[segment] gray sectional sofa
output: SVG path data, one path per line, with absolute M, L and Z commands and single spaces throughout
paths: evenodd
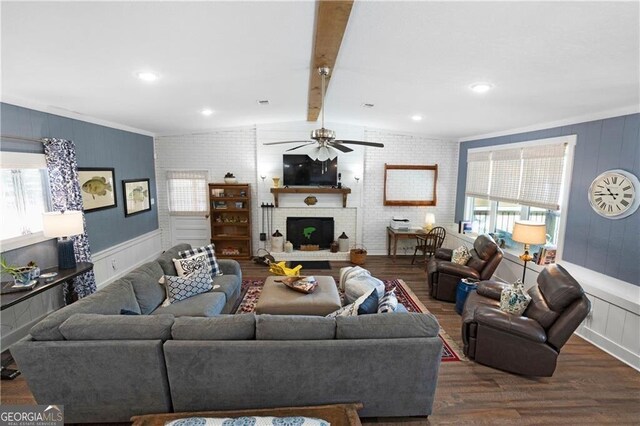
M 158 292 L 158 278 L 164 274 L 175 274 L 171 260 L 185 245 L 172 248 L 155 261 L 143 266 L 92 295 L 53 313 L 32 328 L 31 334 L 10 348 L 39 404 L 65 404 L 65 422 L 127 422 L 132 415 L 153 413 L 296 406 L 359 401 L 365 404 L 361 416 L 425 416 L 431 413 L 442 349 L 438 323 L 431 314 L 380 314 L 334 318 L 274 315 L 225 315 L 234 305 L 240 293 L 241 274 L 238 262 L 221 260 L 220 265 L 224 275 L 215 279 L 214 290 L 163 308 L 164 290 Z M 119 315 L 122 308 L 142 315 Z

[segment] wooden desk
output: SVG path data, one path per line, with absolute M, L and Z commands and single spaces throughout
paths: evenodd
M 408 231 L 403 231 L 395 230 L 390 227 L 387 227 L 387 252 L 388 256 L 392 256 L 394 263 L 396 258 L 397 246 L 398 240 L 403 239 L 415 239 L 419 235 L 425 235 L 426 233 L 421 229 L 411 229 Z M 393 243 L 393 251 L 390 250 Z
M 92 270 L 93 264 L 89 262 L 78 262 L 76 268 L 59 270 L 57 267 L 44 270 L 41 273 L 54 272 L 58 272 L 58 275 L 47 280 L 40 278 L 38 284 L 31 290 L 0 295 L 0 311 L 35 296 L 36 295 L 59 285 L 65 282 L 69 282 L 77 276 Z M 73 295 L 70 291 L 67 300 L 67 304 L 71 303 Z

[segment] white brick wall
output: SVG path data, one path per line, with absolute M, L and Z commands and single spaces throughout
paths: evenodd
M 284 233 L 286 215 L 334 216 L 336 236 L 345 231 L 353 244 L 364 244 L 371 254 L 386 254 L 386 227 L 393 215 L 409 217 L 415 226 L 422 226 L 426 211 L 434 212 L 437 224 L 451 224 L 454 219 L 455 195 L 457 171 L 458 143 L 420 136 L 327 122 L 327 127 L 334 129 L 340 138 L 381 142 L 385 144 L 385 149 L 351 146 L 355 151 L 338 156 L 338 165 L 344 187 L 351 187 L 346 210 L 342 208 L 342 197 L 337 195 L 308 194 L 285 194 L 280 196 L 280 209 L 274 209 L 274 231 L 277 227 Z M 270 190 L 273 176 L 282 177 L 282 154 L 293 145 L 280 145 L 264 146 L 264 142 L 291 140 L 308 140 L 310 131 L 318 127 L 318 123 L 292 122 L 215 130 L 205 134 L 156 137 L 156 175 L 158 186 L 158 203 L 160 227 L 163 235 L 163 248 L 169 248 L 171 241 L 169 217 L 167 207 L 166 170 L 195 169 L 208 169 L 210 181 L 220 182 L 227 171 L 233 172 L 240 182 L 252 184 L 253 227 L 252 231 L 254 252 L 265 244 L 259 241 L 261 226 L 261 203 L 274 203 Z M 383 207 L 384 164 L 438 164 L 438 202 L 436 207 Z M 315 206 L 306 206 L 303 201 L 306 195 L 313 195 L 319 199 Z M 409 242 L 404 247 L 399 245 L 398 254 L 402 254 L 415 244 Z M 362 178 L 357 183 L 355 176 Z M 264 182 L 259 176 L 266 176 Z
M 226 172 L 233 172 L 240 183 L 250 183 L 252 187 L 253 211 L 253 222 L 257 221 L 256 196 L 256 152 L 255 148 L 256 132 L 254 127 L 235 128 L 221 129 L 204 134 L 165 136 L 155 138 L 157 192 L 158 196 L 158 209 L 159 225 L 162 232 L 162 245 L 164 250 L 171 246 L 170 224 L 169 220 L 166 178 L 166 171 L 171 170 L 209 170 L 209 182 L 222 182 Z
M 365 153 L 364 176 L 362 183 L 364 193 L 363 208 L 364 237 L 363 242 L 372 254 L 386 254 L 386 229 L 392 216 L 401 216 L 410 219 L 413 226 L 423 226 L 426 212 L 434 212 L 437 225 L 448 225 L 454 222 L 454 216 L 458 159 L 458 143 L 418 135 L 404 134 L 384 130 L 366 129 L 364 140 L 385 143 L 385 149 L 368 148 Z M 384 163 L 407 165 L 438 165 L 437 196 L 437 205 L 433 207 L 405 207 L 383 206 L 384 178 Z M 412 254 L 416 242 L 403 239 L 398 245 L 398 254 Z

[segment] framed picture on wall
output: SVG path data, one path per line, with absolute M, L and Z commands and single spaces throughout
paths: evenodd
M 122 181 L 123 191 L 123 196 L 125 203 L 124 213 L 125 211 L 125 217 L 151 210 L 149 184 L 149 178 L 144 179 L 138 179 L 124 180 Z
M 89 212 L 116 207 L 117 203 L 114 168 L 109 168 L 101 167 L 99 168 L 78 168 L 78 173 L 84 212 Z

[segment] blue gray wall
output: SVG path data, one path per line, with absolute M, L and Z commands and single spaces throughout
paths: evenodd
M 473 148 L 576 134 L 577 140 L 575 151 L 569 201 L 565 215 L 566 227 L 563 256 L 564 260 L 619 279 L 640 286 L 640 210 L 626 218 L 618 220 L 607 219 L 596 214 L 589 205 L 587 191 L 593 179 L 604 171 L 615 168 L 627 170 L 640 177 L 640 114 L 632 114 L 624 116 L 547 129 L 492 138 L 463 142 L 460 147 L 456 208 L 456 221 L 463 220 L 464 211 L 467 153 L 468 149 Z
M 122 185 L 122 179 L 149 178 L 151 197 L 157 200 L 155 179 L 154 146 L 152 137 L 46 113 L 3 103 L 0 106 L 0 133 L 4 136 L 17 136 L 38 139 L 44 137 L 64 138 L 74 141 L 76 148 L 78 167 L 109 167 L 115 169 L 115 187 L 118 207 L 86 213 L 87 230 L 92 252 L 97 252 L 154 230 L 158 228 L 157 204 L 152 206 L 152 210 L 125 218 Z M 1 151 L 36 152 L 43 152 L 42 144 L 6 139 L 2 139 Z M 56 246 L 50 242 L 44 242 L 41 249 Z M 17 253 L 11 253 L 8 259 L 20 255 Z M 33 251 L 34 247 L 27 249 L 19 249 L 14 252 L 28 250 Z

